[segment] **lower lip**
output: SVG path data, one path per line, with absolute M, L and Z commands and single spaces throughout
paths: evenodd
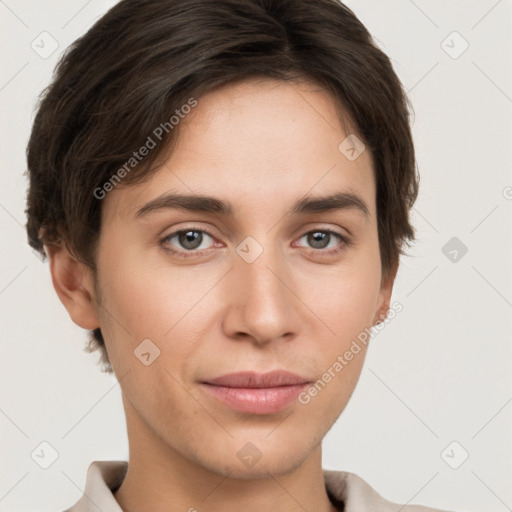
M 270 414 L 278 412 L 283 409 L 292 404 L 303 389 L 309 385 L 307 383 L 295 385 L 283 386 L 271 388 L 234 388 L 214 385 L 206 383 L 201 383 L 202 387 L 220 401 L 226 405 L 238 411 L 247 413 L 258 414 Z

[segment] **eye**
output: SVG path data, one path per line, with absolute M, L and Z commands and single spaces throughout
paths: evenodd
M 195 252 L 199 252 L 195 250 L 204 250 L 208 248 L 203 245 L 204 240 L 208 238 L 213 240 L 213 236 L 206 231 L 202 229 L 189 228 L 173 232 L 162 239 L 161 242 L 165 249 L 174 253 L 181 253 L 178 255 L 185 257 L 193 256 Z M 177 250 L 173 248 L 173 243 L 171 242 L 175 239 L 180 248 Z M 186 254 L 187 252 L 192 254 Z
M 335 254 L 342 251 L 344 247 L 351 245 L 351 241 L 346 236 L 331 230 L 327 230 L 317 229 L 304 234 L 299 240 L 306 238 L 307 244 L 310 244 L 310 247 L 315 250 L 325 254 Z M 329 245 L 332 241 L 335 245 Z

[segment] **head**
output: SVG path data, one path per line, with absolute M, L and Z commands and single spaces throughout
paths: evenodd
M 236 371 L 266 371 L 283 367 L 315 382 L 346 352 L 360 333 L 386 317 L 401 253 L 415 235 L 408 216 L 419 190 L 406 95 L 389 61 L 354 14 L 337 0 L 219 0 L 122 0 L 66 51 L 41 99 L 27 150 L 29 186 L 27 205 L 28 244 L 49 259 L 54 287 L 73 321 L 91 333 L 87 350 L 100 352 L 104 371 L 115 373 L 121 384 L 126 411 L 133 423 L 150 428 L 172 449 L 206 467 L 246 473 L 223 455 L 251 440 L 265 454 L 257 470 L 286 471 L 290 463 L 299 465 L 319 442 L 348 403 L 362 368 L 366 345 L 314 399 L 300 405 L 272 436 L 265 437 L 275 416 L 248 417 L 205 399 L 199 382 Z M 149 353 L 150 364 L 145 364 L 140 352 Z M 218 428 L 214 416 L 231 435 Z

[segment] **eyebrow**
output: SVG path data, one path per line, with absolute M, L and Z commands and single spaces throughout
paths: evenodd
M 232 203 L 211 196 L 199 195 L 187 195 L 175 193 L 168 193 L 157 197 L 143 205 L 135 214 L 135 218 L 141 218 L 158 211 L 170 209 L 179 209 L 194 212 L 216 213 L 228 217 L 233 217 L 234 211 Z M 363 198 L 352 192 L 341 192 L 325 196 L 306 196 L 295 203 L 289 213 L 294 214 L 301 214 L 327 212 L 332 212 L 338 210 L 354 210 L 360 212 L 367 219 L 370 214 L 369 209 Z

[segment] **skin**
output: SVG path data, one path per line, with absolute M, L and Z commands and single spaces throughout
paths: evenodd
M 388 311 L 396 269 L 387 281 L 382 280 L 376 213 L 376 187 L 369 150 L 351 162 L 337 148 L 346 136 L 329 93 L 311 84 L 289 84 L 272 80 L 252 80 L 225 87 L 199 98 L 197 107 L 181 122 L 178 143 L 173 154 L 149 181 L 129 187 L 116 187 L 102 202 L 102 225 L 97 256 L 97 289 L 91 272 L 61 247 L 48 246 L 53 285 L 74 322 L 87 330 L 101 326 L 114 372 L 121 385 L 130 449 L 129 470 L 115 498 L 125 512 L 202 510 L 215 511 L 335 511 L 324 489 L 320 443 L 346 406 L 357 383 L 366 353 L 365 348 L 306 405 L 296 402 L 276 414 L 258 415 L 236 412 L 205 393 L 198 381 L 238 371 L 286 369 L 316 381 L 349 347 L 358 334 L 384 317 Z M 138 220 L 134 213 L 149 200 L 170 191 L 214 196 L 233 203 L 234 218 L 174 209 L 160 210 Z M 356 209 L 298 215 L 286 214 L 295 202 L 306 194 L 313 196 L 349 190 L 361 196 L 369 208 L 368 218 Z M 204 235 L 195 257 L 185 259 L 164 250 L 166 244 L 182 254 L 188 251 L 176 236 L 162 244 L 161 239 L 180 229 L 210 229 L 214 238 Z M 247 263 L 235 250 L 247 236 L 252 236 L 264 250 L 253 263 Z M 133 352 L 147 337 L 160 349 L 160 356 L 146 367 Z M 345 247 L 334 235 L 321 249 L 306 234 L 328 229 L 351 238 L 353 244 Z M 262 457 L 252 468 L 242 464 L 235 454 L 249 442 L 256 446 Z M 322 251 L 338 247 L 339 254 L 322 255 Z

